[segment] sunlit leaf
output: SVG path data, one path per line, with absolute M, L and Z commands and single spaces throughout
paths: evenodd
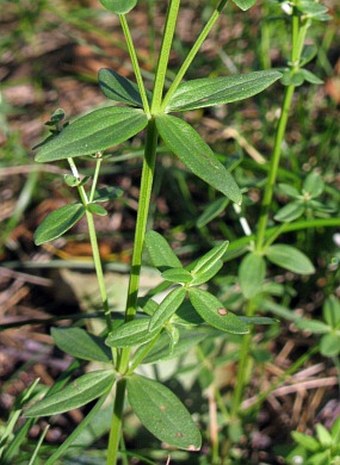
M 154 231 L 148 231 L 145 238 L 145 246 L 147 250 L 150 257 L 151 261 L 154 266 L 162 271 L 171 268 L 180 268 L 182 267 L 181 263 L 177 257 L 174 253 L 166 240 L 163 236 L 158 233 Z
M 85 207 L 81 204 L 74 204 L 70 205 L 66 205 L 52 212 L 46 216 L 35 232 L 34 237 L 35 244 L 38 245 L 54 240 L 61 236 L 70 229 L 78 222 L 79 222 L 85 213 Z
M 252 73 L 241 75 L 213 78 L 204 78 L 188 81 L 180 85 L 169 102 L 167 109 L 168 112 L 175 111 L 185 111 L 222 104 L 231 103 L 245 99 L 260 93 L 276 81 L 282 76 L 280 72 L 275 70 L 269 70 L 267 71 L 257 71 Z
M 115 379 L 114 374 L 112 370 L 99 370 L 83 375 L 56 393 L 36 403 L 25 411 L 25 416 L 31 417 L 42 416 L 47 416 L 54 415 L 78 408 L 86 404 L 108 392 L 111 388 Z
M 184 287 L 180 286 L 172 290 L 164 299 L 159 305 L 157 309 L 151 318 L 149 326 L 149 330 L 152 331 L 159 329 L 167 322 L 180 306 L 185 298 L 186 292 Z
M 234 334 L 244 334 L 249 333 L 249 328 L 247 324 L 241 320 L 235 315 L 226 309 L 220 301 L 214 296 L 208 292 L 200 289 L 190 288 L 189 293 L 190 300 L 193 306 L 202 318 L 210 325 L 220 330 Z
M 136 319 L 125 323 L 116 330 L 110 333 L 105 342 L 108 346 L 121 348 L 133 346 L 139 344 L 143 344 L 149 341 L 156 335 L 159 330 L 154 331 L 150 331 L 149 328 L 150 318 L 144 318 L 140 319 Z
M 34 159 L 39 162 L 49 162 L 57 160 L 93 154 L 124 142 L 145 128 L 147 124 L 147 117 L 141 110 L 133 108 L 115 107 L 112 106 L 99 109 L 77 119 L 69 125 L 58 135 L 42 146 Z
M 241 10 L 245 11 L 249 9 L 256 4 L 256 0 L 233 0 L 233 1 Z
M 162 115 L 156 117 L 156 125 L 161 137 L 166 145 L 193 173 L 215 189 L 221 192 L 235 203 L 240 204 L 242 200 L 242 196 L 240 190 L 233 177 L 219 161 L 210 148 L 196 131 L 185 121 L 173 116 L 167 115 Z
M 201 445 L 201 435 L 199 430 L 193 421 L 189 412 L 173 392 L 163 385 L 157 382 L 138 375 L 132 375 L 127 382 L 128 400 L 135 413 L 145 427 L 156 437 L 160 440 L 171 446 L 186 450 L 195 451 L 200 449 Z

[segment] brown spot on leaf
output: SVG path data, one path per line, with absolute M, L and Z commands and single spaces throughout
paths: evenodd
M 224 316 L 228 314 L 228 310 L 223 307 L 218 309 L 218 314 L 222 316 Z
M 165 412 L 166 410 L 166 406 L 162 405 L 159 406 L 159 407 L 161 411 L 161 412 Z
M 176 432 L 176 437 L 178 438 L 182 438 L 184 436 L 183 433 L 179 432 Z

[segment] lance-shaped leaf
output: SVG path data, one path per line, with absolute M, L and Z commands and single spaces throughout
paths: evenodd
M 159 330 L 149 331 L 150 318 L 145 318 L 141 319 L 136 319 L 125 323 L 117 329 L 110 333 L 105 342 L 108 346 L 121 348 L 133 346 L 139 344 L 143 344 L 149 341 L 156 335 Z
M 142 108 L 143 106 L 138 87 L 135 83 L 124 77 L 120 75 L 113 70 L 105 68 L 100 69 L 98 76 L 99 85 L 102 91 L 106 97 L 115 102 L 125 103 L 126 104 Z
M 77 358 L 85 360 L 107 362 L 111 362 L 111 350 L 105 345 L 103 340 L 99 337 L 91 334 L 81 328 L 52 328 L 51 334 L 58 348 L 67 353 Z
M 106 107 L 94 111 L 77 119 L 63 130 L 60 134 L 53 138 L 43 145 L 36 155 L 35 160 L 39 162 L 49 162 L 57 160 L 93 154 L 99 151 L 103 151 L 110 147 L 120 144 L 144 129 L 147 124 L 147 117 L 140 109 L 119 107 Z
M 230 200 L 224 197 L 222 197 L 209 204 L 202 214 L 199 217 L 196 223 L 197 228 L 201 228 L 203 227 L 221 214 L 226 208 Z
M 184 300 L 186 293 L 185 287 L 180 286 L 172 290 L 164 299 L 160 304 L 150 320 L 149 329 L 150 331 L 154 331 L 161 328 L 171 317 L 176 311 L 180 306 Z
M 180 85 L 169 102 L 166 111 L 185 111 L 217 105 L 231 103 L 245 99 L 260 93 L 276 81 L 282 76 L 281 73 L 275 70 L 270 70 L 266 71 L 259 71 L 242 75 L 213 78 L 205 78 L 188 81 Z
M 138 375 L 132 375 L 127 382 L 128 400 L 135 413 L 142 423 L 155 437 L 171 446 L 186 450 L 195 451 L 200 449 L 201 445 L 201 435 L 199 430 L 193 421 L 189 412 L 173 392 L 163 385 L 157 382 Z
M 269 247 L 266 251 L 266 256 L 272 263 L 295 273 L 308 275 L 314 273 L 315 269 L 309 258 L 303 253 L 294 247 L 288 245 L 282 244 L 276 244 Z
M 190 300 L 193 306 L 202 318 L 210 325 L 222 331 L 234 334 L 244 334 L 249 333 L 249 328 L 247 324 L 241 320 L 234 314 L 228 311 L 218 299 L 208 292 L 200 289 L 192 288 L 189 291 Z
M 193 284 L 201 284 L 197 282 L 202 276 L 207 274 L 210 270 L 215 268 L 216 264 L 221 261 L 220 260 L 226 252 L 230 241 L 224 241 L 223 243 L 215 247 L 198 259 L 194 267 L 191 271 L 193 278 L 194 276 Z M 220 262 L 219 266 L 216 272 L 220 269 Z
M 31 417 L 42 416 L 47 416 L 54 415 L 78 408 L 86 404 L 108 392 L 111 388 L 115 379 L 114 374 L 112 370 L 99 370 L 84 375 L 80 377 L 61 390 L 37 403 L 25 411 L 25 416 Z
M 255 253 L 248 253 L 242 260 L 239 270 L 239 277 L 240 285 L 242 292 L 246 299 L 249 299 L 253 297 L 257 294 L 262 291 L 262 287 L 265 276 L 266 270 L 266 265 L 265 261 L 263 257 Z
M 241 205 L 242 197 L 240 190 L 233 177 L 219 161 L 213 152 L 197 132 L 186 122 L 176 117 L 168 115 L 156 116 L 156 125 L 161 137 L 166 145 L 194 174 L 219 191 L 236 203 Z
M 176 283 L 190 283 L 193 279 L 193 277 L 189 271 L 181 267 L 182 268 L 171 268 L 167 270 L 162 273 L 162 276 L 165 280 Z
M 165 238 L 160 234 L 154 231 L 148 231 L 145 237 L 145 245 L 153 265 L 160 270 L 163 271 L 170 268 L 181 268 L 182 264 L 172 250 Z
M 75 225 L 85 214 L 85 207 L 81 204 L 74 204 L 70 205 L 66 205 L 52 212 L 46 216 L 35 232 L 34 237 L 35 244 L 38 245 L 54 240 L 61 236 Z
M 100 0 L 101 4 L 107 9 L 112 12 L 118 14 L 125 14 L 132 10 L 136 5 L 138 0 Z

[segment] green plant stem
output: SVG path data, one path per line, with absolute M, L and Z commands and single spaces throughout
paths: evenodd
M 112 423 L 110 432 L 108 449 L 107 458 L 107 465 L 116 465 L 118 457 L 119 446 L 121 439 L 122 420 L 123 414 L 124 405 L 126 388 L 126 379 L 122 378 L 117 384 L 116 389 L 114 406 L 113 410 Z
M 156 70 L 156 74 L 154 86 L 154 90 L 151 108 L 152 115 L 158 112 L 161 106 L 164 86 L 170 53 L 171 48 L 176 25 L 180 1 L 181 0 L 170 0 L 167 13 L 161 48 L 160 51 Z
M 144 84 L 140 68 L 136 51 L 131 35 L 127 20 L 125 15 L 119 15 L 120 22 L 125 38 L 132 65 L 136 79 L 140 95 L 142 100 L 143 106 L 144 111 L 149 118 L 150 112 L 149 104 Z
M 87 194 L 83 186 L 79 185 L 77 188 L 81 200 L 86 210 L 85 212 L 87 221 L 92 253 L 98 284 L 101 299 L 105 318 L 108 330 L 112 332 L 112 323 L 111 314 L 108 302 L 108 297 L 104 277 L 103 269 L 100 254 L 96 230 L 95 227 L 93 215 L 87 208 L 89 201 Z M 68 161 L 74 176 L 80 179 L 78 170 L 75 163 L 72 158 L 68 158 Z
M 96 189 L 98 181 L 100 170 L 102 163 L 103 160 L 101 154 L 97 154 L 99 155 L 97 159 L 96 158 L 96 163 L 95 170 L 92 183 L 91 190 L 89 197 L 89 202 L 93 202 Z
M 249 356 L 252 339 L 252 332 L 248 333 L 242 339 L 241 347 L 240 352 L 240 361 L 238 366 L 236 383 L 234 392 L 233 393 L 231 412 L 231 423 L 237 419 L 239 411 L 243 396 L 244 389 L 247 383 L 247 373 L 250 361 L 250 357 Z M 253 316 L 256 307 L 251 299 L 247 302 L 246 313 L 247 317 Z
M 286 130 L 291 105 L 295 89 L 295 85 L 292 84 L 286 87 L 280 117 L 276 131 L 273 151 L 271 158 L 269 171 L 261 207 L 261 212 L 256 235 L 256 250 L 262 253 L 266 229 L 268 224 L 271 205 L 279 167 L 282 150 L 282 145 Z M 300 18 L 294 13 L 292 20 L 292 44 L 291 61 L 293 73 L 298 71 L 302 51 L 307 31 L 310 25 L 310 21 L 306 21 L 300 28 Z
M 125 314 L 125 320 L 130 321 L 135 317 L 137 309 L 137 302 L 141 268 L 143 247 L 147 224 L 154 175 L 158 136 L 154 119 L 150 119 L 148 124 L 146 137 L 145 152 L 142 171 L 140 193 L 137 216 L 134 244 L 132 257 L 126 309 Z M 122 424 L 126 383 L 124 378 L 118 382 L 114 404 L 114 409 L 109 440 L 107 465 L 116 465 L 117 460 Z M 128 368 L 130 353 L 130 348 L 125 348 L 120 352 L 117 367 L 119 372 L 125 374 Z
M 228 0 L 221 0 L 213 12 L 212 15 L 202 30 L 188 54 L 186 58 L 177 73 L 175 78 L 167 92 L 164 98 L 161 106 L 161 110 L 165 111 L 166 107 L 174 93 L 178 87 L 191 64 L 196 56 L 202 45 L 205 40 L 221 14 L 223 9 L 226 4 Z

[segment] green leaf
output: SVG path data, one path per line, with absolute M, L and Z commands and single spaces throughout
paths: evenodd
M 315 425 L 316 434 L 320 443 L 325 447 L 330 447 L 332 444 L 332 438 L 329 432 L 322 424 L 319 423 Z
M 174 94 L 169 103 L 165 111 L 185 111 L 217 105 L 231 103 L 245 99 L 260 93 L 276 81 L 282 76 L 280 72 L 275 70 L 269 70 L 267 71 L 259 71 L 242 75 L 212 78 L 205 78 L 188 81 L 180 85 Z
M 113 70 L 104 68 L 99 70 L 98 79 L 100 87 L 105 96 L 111 100 L 142 108 L 143 106 L 142 102 L 137 85 L 128 79 L 120 75 Z
M 323 306 L 323 315 L 324 319 L 327 323 L 329 325 L 333 328 L 335 328 L 339 326 L 340 322 L 340 302 L 338 298 L 334 295 L 330 295 L 326 300 Z
M 87 209 L 93 214 L 100 216 L 106 216 L 108 213 L 108 211 L 102 206 L 95 203 L 90 203 L 87 205 Z
M 231 174 L 226 169 L 218 160 L 210 148 L 196 131 L 187 123 L 179 118 L 167 115 L 156 116 L 156 125 L 161 137 L 168 148 L 197 176 L 222 193 L 236 203 L 241 205 L 242 197 L 240 190 Z
M 185 269 L 181 267 L 182 268 L 171 268 L 167 270 L 162 273 L 162 276 L 165 280 L 176 283 L 189 283 L 191 282 L 193 278 L 190 272 Z
M 306 69 L 301 69 L 301 71 L 305 80 L 306 81 L 312 84 L 320 85 L 324 83 L 325 82 L 316 75 L 310 71 Z
M 127 140 L 145 128 L 147 124 L 147 117 L 141 110 L 132 108 L 114 107 L 111 106 L 99 109 L 77 119 L 69 125 L 58 135 L 42 146 L 34 159 L 38 162 L 47 162 L 86 155 L 90 155 L 121 143 Z
M 51 334 L 58 348 L 74 357 L 85 360 L 107 362 L 111 362 L 111 352 L 100 337 L 91 334 L 80 328 L 51 328 Z
M 163 360 L 167 360 L 175 358 L 187 353 L 193 347 L 197 346 L 202 341 L 211 335 L 211 329 L 203 328 L 197 328 L 193 331 L 192 329 L 180 328 L 179 331 L 179 339 L 176 345 L 172 348 L 170 345 L 169 336 L 167 332 L 162 333 L 154 346 L 145 359 L 143 360 L 143 364 L 155 363 Z
M 233 1 L 241 10 L 245 11 L 249 9 L 256 4 L 256 0 L 233 0 Z
M 314 273 L 315 269 L 313 265 L 307 256 L 300 251 L 294 247 L 283 244 L 276 244 L 269 247 L 266 251 L 266 256 L 272 263 L 295 273 L 308 275 Z
M 279 185 L 278 183 L 278 187 L 280 191 L 280 192 L 287 196 L 297 199 L 300 198 L 300 193 L 295 187 L 285 183 L 280 183 Z
M 145 246 L 148 252 L 151 261 L 154 266 L 162 271 L 171 268 L 181 268 L 182 264 L 174 253 L 166 240 L 163 236 L 158 233 L 154 231 L 148 231 L 145 238 Z
M 109 334 L 105 342 L 108 346 L 121 348 L 133 346 L 139 344 L 143 344 L 151 340 L 157 334 L 158 330 L 154 331 L 149 331 L 150 318 L 143 318 L 141 319 L 136 319 L 125 323 L 116 330 Z
M 307 193 L 312 197 L 310 198 L 315 198 L 321 195 L 325 187 L 324 182 L 321 177 L 317 172 L 311 172 L 306 178 L 303 184 L 303 191 Z
M 249 326 L 241 320 L 235 315 L 227 310 L 219 300 L 214 296 L 206 291 L 200 289 L 192 288 L 189 291 L 190 300 L 193 306 L 202 318 L 210 325 L 222 331 L 234 334 L 245 334 L 249 333 Z
M 85 213 L 84 205 L 76 203 L 78 204 L 66 205 L 54 211 L 47 215 L 34 233 L 34 239 L 36 246 L 53 240 L 61 236 L 70 229 L 78 222 L 79 222 Z
M 302 318 L 300 318 L 295 321 L 297 327 L 301 329 L 301 330 L 313 332 L 311 333 L 316 334 L 324 334 L 329 333 L 331 329 L 328 325 L 321 321 L 317 320 L 310 320 Z
M 210 204 L 208 206 L 204 211 L 199 217 L 196 223 L 197 228 L 201 228 L 203 227 L 221 214 L 226 208 L 229 202 L 229 199 L 225 197 L 221 197 L 216 200 Z
M 201 273 L 202 274 L 208 271 L 223 257 L 226 252 L 229 245 L 229 241 L 225 241 L 216 246 L 208 252 L 198 259 L 194 267 L 191 271 L 191 275 L 199 277 Z
M 186 289 L 182 286 L 174 289 L 168 294 L 160 304 L 150 320 L 149 331 L 155 331 L 161 328 L 167 322 L 180 306 L 184 300 L 186 293 Z
M 274 217 L 275 221 L 285 222 L 289 222 L 293 221 L 302 216 L 305 210 L 305 206 L 300 202 L 302 201 L 295 201 L 297 202 L 292 202 L 286 205 L 280 209 Z
M 340 336 L 335 334 L 329 333 L 331 334 L 326 334 L 321 338 L 320 343 L 320 351 L 323 356 L 328 357 L 333 357 L 337 356 L 340 352 Z
M 138 375 L 134 375 L 128 378 L 127 385 L 128 399 L 135 413 L 145 427 L 156 437 L 160 440 L 171 446 L 186 450 L 195 451 L 199 450 L 201 446 L 201 435 L 199 430 L 193 421 L 190 414 L 186 408 L 175 395 L 167 388 L 163 385 L 157 382 Z
M 136 5 L 138 0 L 100 0 L 101 4 L 107 9 L 112 12 L 118 14 L 125 14 L 132 10 Z
M 195 275 L 190 283 L 191 286 L 200 286 L 200 285 L 209 281 L 218 273 L 223 266 L 223 264 L 222 260 L 218 260 L 208 268 L 205 269 L 201 271 L 196 275 Z
M 246 299 L 250 299 L 262 291 L 262 287 L 265 276 L 266 270 L 266 265 L 265 261 L 262 256 L 255 253 L 248 253 L 242 260 L 241 264 L 239 268 L 239 277 L 240 285 L 242 292 Z
M 80 377 L 55 394 L 47 397 L 26 410 L 24 415 L 28 417 L 47 416 L 54 415 L 72 410 L 80 407 L 103 395 L 103 394 L 108 393 L 112 386 L 115 378 L 112 370 L 99 370 L 84 375 Z
M 320 446 L 317 440 L 311 436 L 297 431 L 294 431 L 290 433 L 292 437 L 297 444 L 299 444 L 309 451 L 314 452 L 318 451 Z

